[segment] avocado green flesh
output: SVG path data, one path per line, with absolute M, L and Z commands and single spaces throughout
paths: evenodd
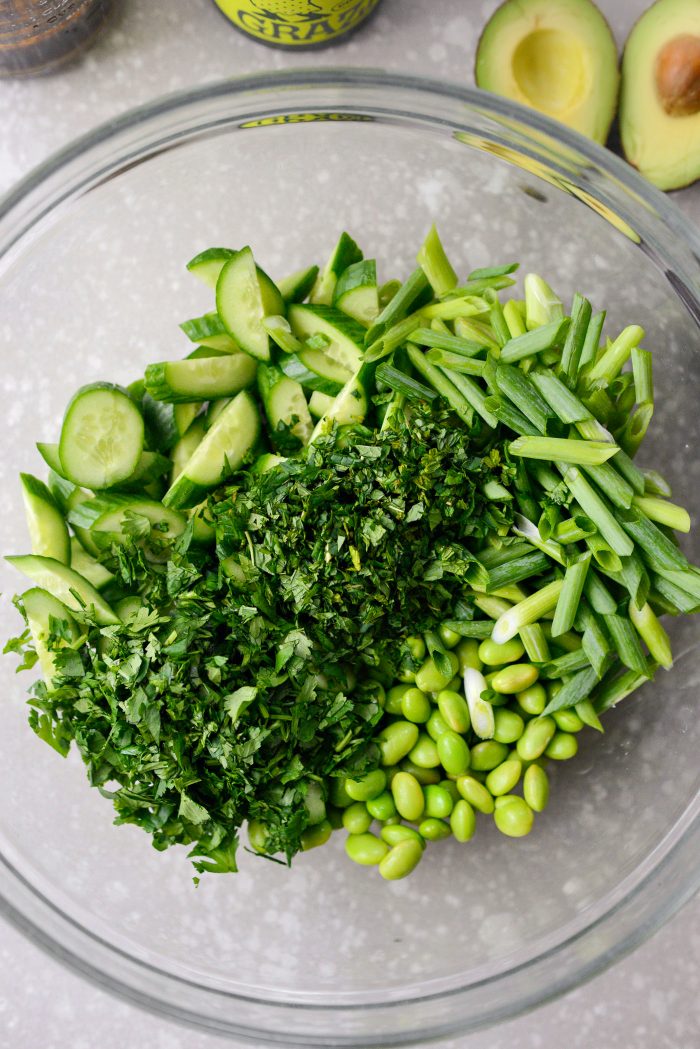
M 620 130 L 622 146 L 627 160 L 658 188 L 665 190 L 680 188 L 700 179 L 700 112 L 680 115 L 667 112 L 659 92 L 657 76 L 658 55 L 669 42 L 688 36 L 700 37 L 700 4 L 695 0 L 658 0 L 641 18 L 630 33 L 623 56 L 620 113 Z
M 618 86 L 617 51 L 611 32 L 601 13 L 590 0 L 506 0 L 487 24 L 478 46 L 475 73 L 477 86 L 527 105 L 601 143 L 605 142 L 615 111 Z

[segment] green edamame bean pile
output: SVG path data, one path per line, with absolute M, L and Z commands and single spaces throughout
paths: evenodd
M 205 249 L 187 267 L 214 293 L 210 311 L 182 322 L 180 336 L 198 345 L 185 355 L 152 364 L 127 388 L 99 382 L 79 390 L 69 403 L 58 440 L 36 446 L 49 468 L 48 481 L 21 475 L 32 553 L 8 559 L 34 584 L 16 602 L 27 628 L 7 646 L 43 671 L 30 696 L 31 728 L 61 754 L 77 746 L 92 782 L 110 796 L 118 821 L 146 829 L 158 849 L 185 844 L 198 872 L 236 871 L 240 829 L 246 825 L 252 852 L 288 861 L 342 831 L 348 858 L 394 881 L 411 873 L 434 841 L 471 842 L 479 818 L 513 840 L 528 835 L 548 803 L 551 764 L 575 758 L 583 729 L 602 731 L 601 715 L 674 662 L 661 617 L 700 610 L 700 568 L 688 562 L 677 534 L 690 531 L 690 518 L 661 474 L 634 461 L 654 414 L 652 358 L 638 324 L 604 337 L 605 316 L 577 291 L 568 307 L 536 273 L 515 290 L 517 264 L 474 269 L 461 281 L 433 227 L 407 280 L 378 282 L 376 264 L 343 232 L 323 269 L 314 264 L 275 283 L 246 249 Z

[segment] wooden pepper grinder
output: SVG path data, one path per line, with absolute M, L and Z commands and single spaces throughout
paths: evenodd
M 112 7 L 112 0 L 0 0 L 0 77 L 27 77 L 51 72 L 73 59 L 91 45 Z

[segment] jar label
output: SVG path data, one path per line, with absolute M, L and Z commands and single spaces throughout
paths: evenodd
M 214 0 L 218 7 L 237 27 L 249 35 L 267 43 L 290 47 L 299 46 L 306 47 L 331 40 L 356 27 L 378 4 L 380 0 Z

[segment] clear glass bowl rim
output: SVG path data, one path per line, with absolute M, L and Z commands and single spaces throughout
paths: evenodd
M 496 95 L 435 79 L 359 68 L 301 69 L 237 77 L 170 94 L 135 108 L 77 138 L 36 167 L 0 200 L 0 260 L 13 250 L 48 215 L 89 185 L 99 186 L 101 174 L 145 161 L 163 148 L 163 142 L 206 131 L 209 124 L 187 119 L 165 136 L 159 122 L 190 107 L 220 99 L 231 100 L 227 124 L 242 119 L 234 110 L 238 99 L 254 99 L 262 112 L 280 114 L 296 112 L 294 90 L 312 90 L 317 108 L 341 112 L 356 105 L 387 115 L 395 111 L 382 105 L 382 96 L 405 95 L 408 105 L 399 112 L 405 120 L 435 121 L 430 100 L 465 104 L 465 122 L 471 109 L 497 121 L 518 121 L 519 131 L 547 138 L 577 153 L 643 208 L 700 262 L 700 234 L 673 202 L 613 153 L 542 115 Z M 397 998 L 387 1002 L 320 1004 L 279 999 L 262 1001 L 214 990 L 169 974 L 123 952 L 79 924 L 42 896 L 5 855 L 0 854 L 0 913 L 42 949 L 99 986 L 153 1012 L 190 1025 L 254 1041 L 279 1042 L 289 1045 L 374 1045 L 376 1037 L 356 1029 L 343 1034 L 343 1018 L 380 1012 L 384 1020 L 417 1004 L 415 999 Z M 382 1034 L 382 1044 L 404 1044 L 462 1033 L 500 1023 L 563 994 L 612 965 L 659 929 L 700 888 L 700 808 L 697 797 L 669 836 L 661 859 L 601 916 L 581 930 L 519 966 L 467 987 L 452 988 L 419 1000 L 439 999 L 445 1006 L 442 1020 Z M 206 1007 L 209 1000 L 224 997 L 259 1008 L 260 1026 L 229 1019 Z M 700 280 L 691 278 L 685 283 L 683 303 L 700 324 Z M 298 1026 L 305 1012 L 313 1024 Z M 120 139 L 127 139 L 128 151 L 120 150 Z M 275 1017 L 270 1026 L 262 1018 Z M 333 102 L 322 100 L 327 91 Z M 128 135 L 143 128 L 141 136 Z

